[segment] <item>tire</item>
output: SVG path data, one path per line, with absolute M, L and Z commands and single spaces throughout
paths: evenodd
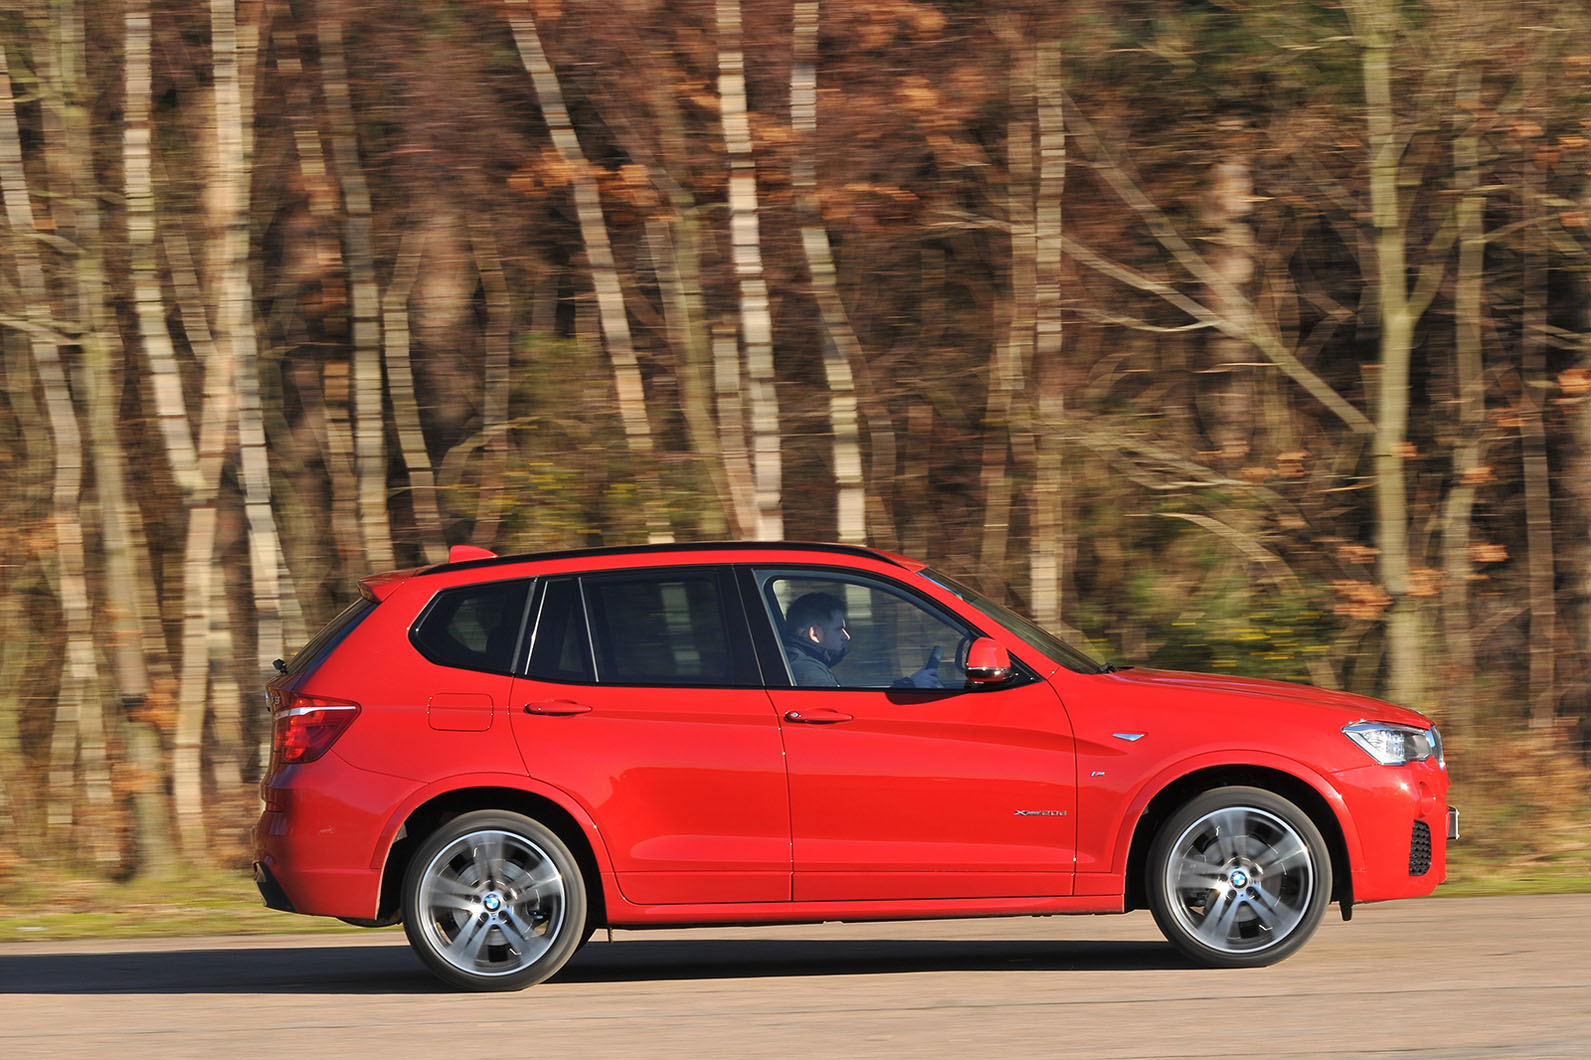
M 573 954 L 585 935 L 587 908 L 585 885 L 578 864 L 565 843 L 551 830 L 523 815 L 500 811 L 476 811 L 451 820 L 423 843 L 408 866 L 403 885 L 404 926 L 411 948 L 434 974 L 456 988 L 479 991 L 515 990 L 539 983 L 557 972 Z
M 1206 792 L 1186 804 L 1161 825 L 1149 852 L 1147 887 L 1150 905 L 1160 930 L 1174 946 L 1201 965 L 1226 968 L 1258 967 L 1278 962 L 1299 949 L 1321 923 L 1332 892 L 1331 853 L 1317 826 L 1299 807 L 1269 791 L 1248 787 L 1226 787 Z

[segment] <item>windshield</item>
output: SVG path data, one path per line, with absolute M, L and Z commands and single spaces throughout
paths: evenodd
M 942 574 L 931 569 L 922 569 L 919 575 L 987 614 L 1012 632 L 1045 657 L 1073 671 L 1088 674 L 1105 672 L 1106 666 L 1085 652 L 1062 641 L 1027 618 Z

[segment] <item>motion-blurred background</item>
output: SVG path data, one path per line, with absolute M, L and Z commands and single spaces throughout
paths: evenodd
M 1118 663 L 1276 677 L 1377 694 L 1429 712 L 1444 729 L 1468 827 L 1452 875 L 1466 886 L 1565 887 L 1591 882 L 1587 741 L 1591 679 L 1591 8 L 1577 0 L 669 0 L 8 0 L 0 5 L 0 524 L 0 882 L 65 875 L 162 877 L 177 865 L 243 869 L 267 724 L 260 684 L 376 570 L 438 562 L 455 542 L 510 552 L 643 540 L 785 537 L 865 543 L 927 559 Z

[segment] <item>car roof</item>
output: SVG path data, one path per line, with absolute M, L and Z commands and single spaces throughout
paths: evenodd
M 494 555 L 439 564 L 414 572 L 419 576 L 530 562 L 558 561 L 633 555 L 641 557 L 684 554 L 700 552 L 779 552 L 839 555 L 872 560 L 911 570 L 921 569 L 925 564 L 887 551 L 861 546 L 834 543 L 789 541 L 709 541 L 703 542 L 663 543 L 593 547 L 499 556 Z

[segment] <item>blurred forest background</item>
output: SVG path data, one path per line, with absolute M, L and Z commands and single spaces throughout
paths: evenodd
M 0 3 L 0 519 L 11 541 L 0 556 L 0 880 L 45 870 L 157 876 L 180 864 L 243 868 L 267 728 L 261 683 L 376 570 L 438 562 L 454 542 L 512 551 L 646 540 L 785 537 L 867 543 L 934 561 L 1120 663 L 1272 676 L 1373 693 L 1427 711 L 1444 727 L 1469 829 L 1454 871 L 1474 877 L 1591 876 L 1587 749 L 1591 668 L 1591 8 L 1584 0 L 408 0 L 5 0 Z

